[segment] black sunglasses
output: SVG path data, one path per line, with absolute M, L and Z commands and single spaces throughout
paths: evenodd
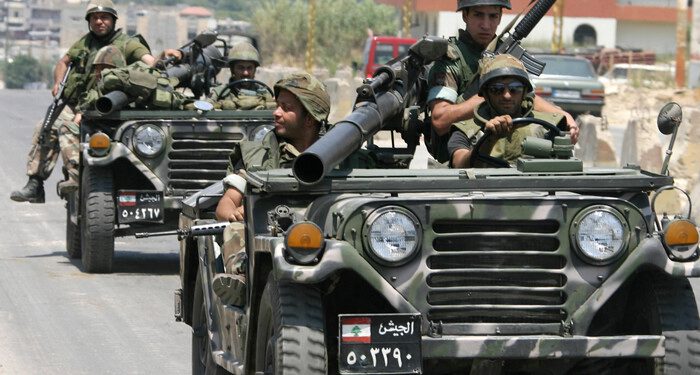
M 502 83 L 495 83 L 487 86 L 489 93 L 493 95 L 503 95 L 503 94 L 507 88 L 509 93 L 514 94 L 520 94 L 524 91 L 525 87 L 524 83 L 518 82 L 513 82 L 507 85 Z

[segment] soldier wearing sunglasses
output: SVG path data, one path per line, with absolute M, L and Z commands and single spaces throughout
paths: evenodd
M 481 71 L 478 95 L 485 100 L 475 108 L 474 117 L 469 120 L 453 124 L 447 146 L 450 157 L 450 166 L 455 168 L 484 167 L 484 165 L 471 165 L 473 148 L 481 137 L 486 133 L 491 134 L 480 147 L 480 153 L 511 162 L 516 160 L 522 153 L 522 141 L 529 136 L 544 137 L 547 129 L 536 124 L 514 127 L 512 119 L 522 117 L 538 118 L 558 126 L 566 126 L 566 119 L 562 114 L 543 112 L 534 110 L 533 88 L 523 64 L 517 59 L 509 55 L 498 55 L 492 58 L 485 58 L 480 61 Z

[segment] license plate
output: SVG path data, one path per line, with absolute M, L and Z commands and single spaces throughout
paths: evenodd
M 341 374 L 391 374 L 422 373 L 421 338 L 421 321 L 420 314 L 392 314 L 358 315 L 339 315 L 339 356 L 338 361 Z
M 155 222 L 162 223 L 164 220 L 164 213 L 163 192 L 159 191 L 134 191 L 120 190 L 117 194 L 117 200 L 118 220 L 120 224 L 139 222 Z
M 553 93 L 553 97 L 571 99 L 576 99 L 580 98 L 580 91 L 572 90 L 554 90 Z

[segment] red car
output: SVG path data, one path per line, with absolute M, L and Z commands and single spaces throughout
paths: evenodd
M 363 55 L 363 59 L 364 63 L 363 68 L 364 75 L 367 79 L 372 77 L 377 67 L 385 64 L 392 59 L 406 54 L 409 47 L 417 41 L 415 38 L 405 38 L 389 36 L 374 36 L 368 38 L 365 44 Z

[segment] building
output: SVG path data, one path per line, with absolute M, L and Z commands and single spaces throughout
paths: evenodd
M 600 46 L 608 48 L 619 47 L 652 50 L 664 54 L 676 53 L 676 32 L 677 2 L 672 0 L 569 0 L 564 5 L 562 34 L 565 45 L 577 45 Z M 411 32 L 413 36 L 428 35 L 447 36 L 456 35 L 457 29 L 465 27 L 460 13 L 455 12 L 457 0 L 413 0 L 414 11 Z M 540 22 L 527 39 L 527 44 L 542 44 L 549 45 L 554 28 L 554 21 L 550 11 Z M 511 0 L 514 9 L 505 12 L 501 25 L 505 26 L 517 13 L 526 8 L 530 0 Z M 396 6 L 400 9 L 405 0 L 377 0 L 377 2 Z

